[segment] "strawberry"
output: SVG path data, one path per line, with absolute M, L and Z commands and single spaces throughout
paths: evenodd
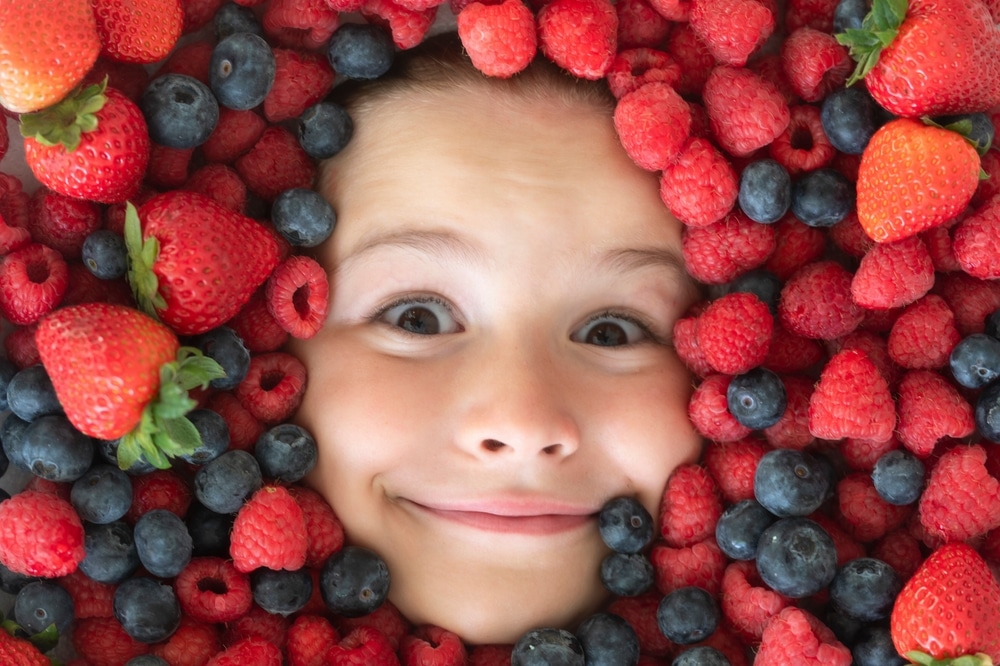
M 183 416 L 196 405 L 186 391 L 197 386 L 206 387 L 212 378 L 224 376 L 220 365 L 191 348 L 181 347 L 176 336 L 170 329 L 137 310 L 104 303 L 90 303 L 58 309 L 41 321 L 35 336 L 41 359 L 67 417 L 76 428 L 87 435 L 104 439 L 122 438 L 118 451 L 119 466 L 128 468 L 141 457 L 161 468 L 170 466 L 166 456 L 177 456 L 193 450 L 201 444 L 197 429 Z
M 148 314 L 157 316 L 177 333 L 183 335 L 196 335 L 212 329 L 233 317 L 268 277 L 279 260 L 278 244 L 273 234 L 257 221 L 227 209 L 208 197 L 193 192 L 171 191 L 151 198 L 136 214 L 127 214 L 125 232 L 131 263 L 129 279 L 141 308 Z
M 944 223 L 954 217 L 968 205 L 979 182 L 980 160 L 975 148 L 958 133 L 909 119 L 901 118 L 888 122 L 873 135 L 862 156 L 857 179 L 857 212 L 860 223 L 869 237 L 878 242 L 890 242 L 908 237 Z
M 67 196 L 104 203 L 119 203 L 136 195 L 144 177 L 150 154 L 150 141 L 146 122 L 138 106 L 118 90 L 106 87 L 105 83 L 90 85 L 56 105 L 40 112 L 21 116 L 21 132 L 25 139 L 24 145 L 26 162 L 39 181 L 54 191 Z
M 962 542 L 953 542 L 942 546 L 931 554 L 904 586 L 896 600 L 890 619 L 891 636 L 897 651 L 917 663 L 929 664 L 931 659 L 952 659 L 970 654 L 964 665 L 1000 663 L 1000 587 L 984 560 L 973 548 Z
M 115 61 L 145 64 L 155 63 L 165 58 L 173 48 L 182 32 L 184 20 L 184 11 L 180 0 L 93 0 L 93 11 L 101 41 L 101 54 Z
M 17 637 L 0 628 L 0 662 L 7 664 L 15 664 L 19 666 L 49 666 L 50 660 L 31 643 L 26 640 Z
M 839 42 L 847 46 L 858 65 L 848 84 L 864 78 L 868 89 L 878 103 L 895 115 L 913 118 L 926 115 L 986 111 L 1000 104 L 1000 36 L 984 2 L 977 0 L 875 0 L 860 29 L 850 29 L 837 36 Z
M 0 105 L 16 113 L 33 112 L 49 106 L 61 100 L 80 83 L 97 59 L 100 51 L 100 42 L 90 0 L 1 0 L 0 6 Z

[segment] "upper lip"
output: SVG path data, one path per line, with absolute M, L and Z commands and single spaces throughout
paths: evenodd
M 600 510 L 586 504 L 558 500 L 550 498 L 506 496 L 460 500 L 456 501 L 410 500 L 419 505 L 436 512 L 450 512 L 481 513 L 509 517 L 523 517 L 557 515 L 578 515 L 582 516 L 596 514 Z

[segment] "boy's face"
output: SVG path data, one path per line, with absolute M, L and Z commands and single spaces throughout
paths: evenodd
M 513 642 L 532 627 L 559 625 L 572 628 L 608 598 L 599 581 L 599 566 L 608 552 L 600 540 L 595 516 L 608 499 L 625 495 L 637 497 L 655 517 L 667 477 L 677 465 L 696 459 L 701 444 L 686 416 L 691 379 L 668 343 L 673 324 L 696 296 L 681 266 L 680 225 L 659 201 L 657 177 L 634 166 L 619 145 L 609 118 L 589 107 L 509 100 L 500 104 L 481 92 L 456 91 L 415 97 L 363 115 L 348 149 L 336 158 L 323 189 L 338 213 L 338 227 L 320 254 L 331 275 L 331 309 L 326 325 L 314 338 L 292 345 L 309 370 L 309 387 L 297 418 L 320 442 L 320 462 L 308 480 L 335 507 L 351 542 L 374 549 L 386 560 L 392 576 L 390 598 L 410 621 L 444 626 L 472 642 Z

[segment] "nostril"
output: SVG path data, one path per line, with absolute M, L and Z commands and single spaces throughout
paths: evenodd
M 506 446 L 504 443 L 494 439 L 488 439 L 483 441 L 482 445 L 485 450 L 492 452 L 498 451 Z
M 549 455 L 554 455 L 560 452 L 561 446 L 560 444 L 555 444 L 544 447 L 542 450 L 543 453 Z

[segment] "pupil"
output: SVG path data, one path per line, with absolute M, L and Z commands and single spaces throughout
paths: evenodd
M 430 335 L 439 333 L 439 323 L 433 312 L 426 308 L 422 307 L 413 307 L 406 310 L 400 317 L 399 326 L 405 330 L 413 333 L 425 335 Z
M 587 339 L 587 343 L 602 346 L 615 346 L 622 345 L 627 343 L 627 337 L 623 329 L 617 324 L 607 322 L 596 325 L 588 332 Z

